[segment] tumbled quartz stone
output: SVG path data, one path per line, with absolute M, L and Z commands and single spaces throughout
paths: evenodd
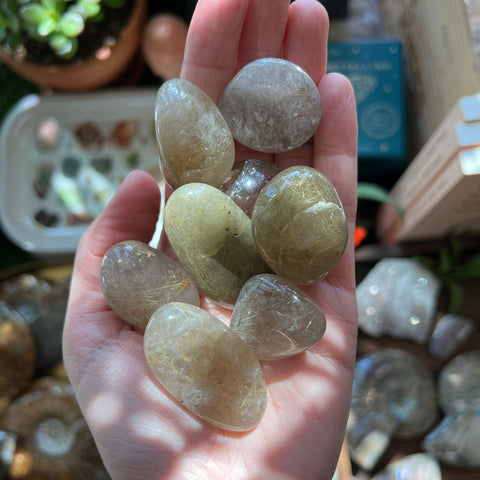
M 327 275 L 335 266 L 343 254 L 347 240 L 347 226 L 344 211 L 337 192 L 329 180 L 314 168 L 298 166 L 285 169 L 275 176 L 261 191 L 255 204 L 252 215 L 252 223 L 254 239 L 260 253 L 268 265 L 274 272 L 297 285 L 304 285 L 313 283 Z
M 267 390 L 262 370 L 254 354 L 235 332 L 211 314 L 197 307 L 180 303 L 170 303 L 157 310 L 153 315 L 146 328 L 144 340 L 144 346 L 147 363 L 164 388 L 184 406 L 200 417 L 216 426 L 233 431 L 246 431 L 252 429 L 260 422 L 266 406 Z
M 233 138 L 228 126 L 214 102 L 199 88 L 186 80 L 178 79 L 173 79 L 164 83 L 160 88 L 157 95 L 155 106 L 155 122 L 156 134 L 160 152 L 160 163 L 165 179 L 172 188 L 176 188 L 187 183 L 198 182 L 219 186 L 228 175 L 234 163 L 235 151 Z
M 288 357 L 301 353 L 315 345 L 322 337 L 326 328 L 325 316 L 316 303 L 301 290 L 291 283 L 276 275 L 270 274 L 262 274 L 253 277 L 245 284 L 240 293 L 234 308 L 230 324 L 231 328 L 249 345 L 259 360 L 274 360 Z
M 475 411 L 480 411 L 480 350 L 471 350 L 458 355 L 448 362 L 442 369 L 439 376 L 438 387 L 439 403 L 445 414 L 452 415 Z
M 198 288 L 213 300 L 226 306 L 234 305 L 240 291 L 247 280 L 256 274 L 270 272 L 260 256 L 253 240 L 251 220 L 227 195 L 216 188 L 205 184 L 192 183 L 183 186 L 173 192 L 166 203 L 164 215 L 164 229 L 175 254 Z
M 407 339 L 420 344 L 426 344 L 430 335 L 441 284 L 433 273 L 411 258 L 385 258 L 378 262 L 357 287 L 358 320 L 360 328 L 366 333 L 374 337 L 388 335 L 394 338 Z
M 241 143 L 257 151 L 275 153 L 287 151 L 302 145 L 312 137 L 319 125 L 321 114 L 321 101 L 316 85 L 307 73 L 294 63 L 278 58 L 263 58 L 250 63 L 243 67 L 226 87 L 219 101 L 219 107 L 229 126 L 235 139 Z
M 367 355 L 356 362 L 352 394 L 351 409 L 357 421 L 363 418 L 375 418 L 378 425 L 378 419 L 382 417 L 387 432 L 392 426 L 395 436 L 402 438 L 411 438 L 426 433 L 436 420 L 436 394 L 433 376 L 427 368 L 411 353 L 398 349 L 385 349 L 373 354 Z
M 226 193 L 250 218 L 251 216 L 255 202 L 261 190 L 275 175 L 281 171 L 280 167 L 271 162 L 254 159 L 249 159 L 244 161 L 235 163 L 229 175 L 219 189 Z
M 462 343 L 466 341 L 475 330 L 475 322 L 470 318 L 462 315 L 454 314 L 446 314 L 439 319 L 434 329 L 429 342 L 429 350 L 432 357 L 443 360 L 447 359 L 457 352 Z
M 141 332 L 143 332 L 151 316 L 160 306 L 173 301 L 179 301 L 199 306 L 198 292 L 190 277 L 184 270 L 181 265 L 162 252 L 142 242 L 129 240 L 118 243 L 108 250 L 103 259 L 101 269 L 101 284 L 105 298 L 115 312 L 123 319 Z

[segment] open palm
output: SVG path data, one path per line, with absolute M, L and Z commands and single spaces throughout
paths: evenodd
M 212 426 L 187 411 L 160 386 L 148 368 L 143 352 L 143 338 L 117 316 L 106 303 L 100 287 L 100 264 L 107 249 L 121 240 L 150 241 L 155 227 L 160 201 L 159 189 L 153 178 L 143 172 L 133 172 L 123 183 L 115 196 L 81 239 L 76 258 L 64 335 L 64 361 L 79 403 L 96 441 L 107 469 L 114 480 L 203 479 L 294 480 L 331 479 L 344 435 L 349 406 L 356 341 L 356 314 L 353 237 L 356 203 L 356 117 L 353 91 L 347 80 L 336 74 L 325 74 L 328 19 L 325 10 L 316 0 L 296 0 L 291 6 L 289 0 L 200 0 L 190 26 L 182 77 L 198 85 L 216 101 L 231 78 L 246 63 L 262 57 L 283 57 L 299 65 L 307 71 L 318 86 L 322 101 L 322 120 L 313 142 L 292 152 L 278 155 L 255 154 L 255 158 L 270 159 L 284 168 L 296 164 L 313 166 L 329 178 L 336 187 L 344 206 L 349 226 L 350 240 L 340 262 L 325 280 L 304 289 L 321 307 L 327 317 L 327 329 L 324 337 L 312 350 L 293 358 L 263 364 L 269 394 L 266 412 L 258 427 L 249 432 L 233 433 Z M 203 298 L 202 306 L 227 322 L 229 312 Z M 237 147 L 237 161 L 254 157 L 246 148 Z

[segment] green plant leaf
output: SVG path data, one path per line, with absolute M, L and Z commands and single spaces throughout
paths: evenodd
M 41 0 L 41 4 L 50 12 L 61 12 L 62 10 L 61 6 L 62 7 L 61 3 L 57 0 Z
M 79 0 L 78 5 L 82 8 L 85 13 L 84 19 L 85 18 L 90 18 L 94 17 L 99 14 L 101 10 L 101 6 L 97 3 L 93 3 L 86 0 Z
M 59 33 L 55 33 L 50 36 L 49 40 L 49 44 L 51 48 L 55 51 L 59 51 L 67 47 L 68 43 L 69 43 L 69 39 L 66 35 Z
M 457 282 L 447 284 L 449 292 L 450 299 L 448 309 L 448 313 L 454 314 L 458 312 L 463 302 L 464 298 L 464 293 L 461 287 Z
M 50 42 L 50 46 L 54 49 L 56 54 L 60 57 L 67 60 L 73 58 L 76 53 L 78 49 L 78 42 L 77 38 L 70 38 L 66 37 L 67 41 L 64 46 L 60 46 L 57 50 Z
M 46 37 L 55 31 L 56 25 L 55 21 L 50 17 L 47 17 L 44 21 L 39 24 L 37 30 L 41 37 Z
M 71 38 L 79 35 L 83 31 L 84 27 L 84 23 L 83 19 L 79 13 L 69 11 L 64 13 L 60 19 L 58 25 L 58 30 L 62 33 Z
M 38 4 L 29 4 L 21 7 L 19 11 L 21 18 L 28 24 L 34 26 L 38 26 L 49 17 L 48 12 L 44 7 Z
M 393 206 L 396 210 L 400 217 L 403 218 L 403 211 L 395 201 L 390 195 L 388 191 L 384 188 L 376 184 L 365 182 L 359 182 L 357 189 L 357 195 L 359 199 L 372 200 L 381 203 L 387 203 Z

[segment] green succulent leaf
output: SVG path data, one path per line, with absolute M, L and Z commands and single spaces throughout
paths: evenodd
M 48 17 L 38 25 L 38 29 L 37 30 L 39 35 L 43 37 L 46 37 L 56 30 L 56 25 L 55 21 L 50 17 Z
M 94 17 L 100 13 L 101 11 L 101 7 L 99 3 L 93 2 L 86 0 L 79 0 L 78 5 L 78 6 L 82 8 L 85 13 L 85 17 L 83 18 L 90 18 Z
M 78 49 L 78 42 L 77 38 L 69 38 L 65 36 L 66 41 L 63 45 L 62 42 L 59 38 L 54 42 L 49 42 L 50 46 L 54 49 L 56 54 L 60 57 L 67 60 L 73 58 Z M 58 48 L 54 48 L 56 43 Z M 51 35 L 54 36 L 56 37 L 56 35 Z M 60 35 L 62 34 L 57 34 Z
M 38 4 L 28 4 L 30 5 L 25 5 L 21 7 L 19 11 L 20 15 L 24 21 L 28 24 L 33 26 L 37 26 L 46 20 L 49 16 L 48 12 L 46 8 Z
M 68 11 L 60 18 L 58 25 L 58 30 L 62 33 L 71 38 L 79 35 L 83 31 L 84 27 L 84 23 L 83 19 L 79 13 Z
M 52 49 L 56 51 L 62 50 L 62 49 L 66 48 L 70 40 L 69 39 L 66 35 L 59 33 L 55 33 L 50 36 L 49 40 L 49 44 Z

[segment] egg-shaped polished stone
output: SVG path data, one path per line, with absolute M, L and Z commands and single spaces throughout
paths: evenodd
M 325 316 L 316 303 L 301 290 L 290 282 L 276 275 L 270 274 L 261 274 L 252 278 L 245 284 L 240 293 L 234 308 L 230 324 L 231 328 L 249 345 L 259 360 L 274 360 L 288 357 L 301 353 L 315 345 L 322 337 L 326 328 Z
M 234 305 L 241 288 L 248 279 L 256 274 L 268 272 L 268 268 L 258 252 L 253 240 L 251 220 L 227 195 L 216 188 L 205 184 L 193 183 L 183 186 L 173 192 L 166 203 L 164 215 L 164 226 L 166 234 L 176 255 L 199 289 L 213 300 L 227 306 Z
M 224 90 L 219 102 L 219 107 L 231 130 L 234 138 L 243 144 L 257 151 L 276 153 L 290 150 L 303 144 L 312 137 L 319 125 L 321 114 L 321 102 L 317 87 L 309 75 L 294 63 L 278 58 L 263 58 L 250 63 L 241 69 Z
M 106 253 L 103 259 L 101 269 L 101 283 L 105 298 L 112 308 L 120 317 L 139 330 L 143 332 L 153 312 L 163 305 L 175 301 L 199 305 L 199 297 L 198 292 L 191 279 L 179 263 L 160 251 L 142 242 L 129 240 L 118 243 L 110 248 Z
M 157 310 L 153 315 L 146 328 L 144 340 L 144 347 L 147 363 L 164 388 L 184 406 L 203 419 L 221 428 L 236 431 L 250 430 L 260 422 L 266 406 L 266 386 L 262 370 L 254 354 L 235 332 L 211 314 L 197 307 L 180 303 L 170 303 Z
M 329 180 L 315 169 L 309 167 L 296 166 L 284 170 L 275 176 L 261 191 L 255 204 L 252 215 L 252 222 L 254 239 L 260 253 L 272 270 L 279 275 L 298 285 L 310 284 L 322 278 L 332 270 L 342 256 L 347 240 L 347 224 L 342 204 L 335 189 Z
M 178 79 L 173 79 L 164 83 L 160 88 L 157 95 L 155 107 L 155 122 L 156 134 L 160 152 L 160 162 L 165 179 L 173 189 L 190 182 L 199 182 L 219 186 L 228 175 L 234 163 L 235 151 L 233 138 L 228 126 L 216 105 L 201 89 L 186 80 Z
M 219 189 L 225 192 L 250 218 L 252 213 L 255 202 L 261 190 L 275 175 L 281 171 L 281 168 L 271 162 L 255 159 L 248 159 L 244 161 L 235 163 L 229 175 Z

